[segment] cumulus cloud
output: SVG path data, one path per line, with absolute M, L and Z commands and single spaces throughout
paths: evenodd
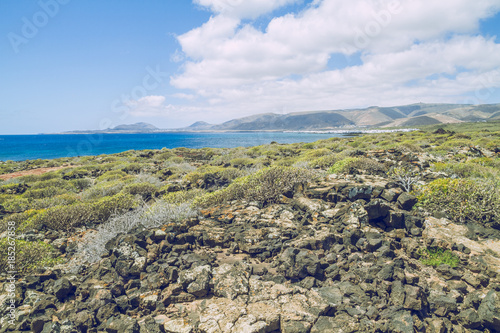
M 479 0 L 472 2 L 468 0 L 368 0 L 358 1 L 336 0 L 315 0 L 298 13 L 291 13 L 273 18 L 263 30 L 241 19 L 256 17 L 295 2 L 290 0 L 194 0 L 198 4 L 208 8 L 215 14 L 205 24 L 177 37 L 185 57 L 181 73 L 171 78 L 171 85 L 177 88 L 190 90 L 189 99 L 191 106 L 221 114 L 225 113 L 231 117 L 260 112 L 288 112 L 293 111 L 421 102 L 463 102 L 464 98 L 479 89 L 500 88 L 500 70 L 499 45 L 494 38 L 487 38 L 478 34 L 479 22 L 500 11 L 499 0 Z M 351 56 L 360 60 L 354 65 L 350 65 Z
M 212 12 L 223 15 L 242 19 L 245 18 L 256 18 L 261 15 L 272 11 L 283 6 L 297 2 L 300 2 L 297 0 L 195 0 L 194 2 L 199 5 L 209 8 Z

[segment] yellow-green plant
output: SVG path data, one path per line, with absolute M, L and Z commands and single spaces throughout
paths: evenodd
M 433 266 L 437 267 L 442 264 L 446 264 L 453 268 L 458 266 L 460 262 L 460 258 L 450 250 L 445 249 L 437 247 L 432 247 L 430 248 L 422 248 L 417 252 L 420 256 L 420 261 L 426 265 Z
M 21 240 L 15 240 L 7 238 L 0 239 L 0 270 L 4 272 L 10 270 L 10 266 L 8 270 L 9 258 L 15 260 L 15 269 L 21 274 L 25 275 L 33 272 L 37 267 L 42 267 L 52 266 L 59 261 L 54 259 L 57 253 L 52 247 L 52 246 L 41 241 L 33 241 L 33 242 Z
M 348 157 L 338 161 L 332 166 L 328 169 L 328 172 L 332 174 L 336 174 L 345 173 L 349 171 L 349 169 L 353 167 L 355 162 L 359 160 L 359 158 L 355 157 Z
M 292 190 L 296 184 L 309 182 L 316 177 L 315 173 L 309 170 L 290 167 L 268 167 L 248 176 L 238 178 L 226 188 L 197 198 L 193 201 L 195 206 L 206 207 L 233 200 L 244 199 L 250 201 L 259 201 L 265 203 L 271 203 L 279 200 L 282 194 Z
M 484 222 L 493 222 L 500 226 L 500 192 L 498 184 L 490 181 L 483 180 L 479 181 L 471 179 L 454 179 L 444 178 L 435 180 L 425 185 L 418 187 L 415 192 L 418 199 L 418 206 L 422 207 L 432 212 L 444 212 L 453 220 L 457 222 L 465 222 L 469 221 Z
M 128 193 L 132 195 L 137 195 L 141 196 L 143 200 L 148 200 L 152 198 L 158 190 L 157 187 L 150 183 L 140 182 L 142 183 L 132 183 L 125 186 L 122 191 L 125 193 Z

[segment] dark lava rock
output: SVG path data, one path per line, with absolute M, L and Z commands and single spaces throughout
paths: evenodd
M 488 328 L 497 332 L 500 331 L 500 299 L 499 295 L 495 290 L 491 290 L 482 301 L 480 307 L 479 305 L 478 314 L 484 326 Z
M 410 194 L 406 192 L 404 192 L 398 197 L 397 201 L 400 208 L 408 211 L 412 209 L 413 207 L 417 202 L 417 198 L 413 195 Z
M 66 278 L 62 278 L 55 281 L 55 282 L 53 286 L 54 293 L 57 298 L 59 301 L 63 301 L 66 297 L 73 293 L 76 288 L 74 287 L 70 281 Z
M 476 329 L 480 327 L 481 327 L 481 320 L 478 314 L 474 309 L 470 308 L 460 312 L 457 317 L 458 321 L 464 327 L 470 329 Z
M 119 315 L 121 316 L 113 317 L 109 318 L 105 324 L 105 328 L 106 332 L 111 333 L 140 333 L 140 327 L 136 320 L 124 315 Z
M 400 333 L 413 333 L 414 331 L 413 327 L 414 323 L 413 318 L 410 311 L 398 311 L 391 316 L 389 323 L 389 332 Z

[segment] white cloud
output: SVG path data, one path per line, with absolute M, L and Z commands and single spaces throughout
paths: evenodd
M 300 1 L 296 0 L 194 0 L 195 3 L 208 8 L 215 13 L 242 19 L 245 18 L 254 18 L 272 11 L 283 6 Z
M 183 64 L 182 73 L 171 78 L 171 84 L 177 88 L 190 90 L 199 98 L 190 98 L 191 106 L 220 114 L 228 114 L 227 118 L 248 114 L 272 111 L 276 112 L 374 105 L 386 105 L 424 101 L 431 102 L 459 102 L 485 85 L 477 83 L 477 77 L 488 78 L 488 89 L 495 87 L 500 88 L 499 76 L 500 70 L 500 45 L 478 34 L 479 21 L 500 11 L 500 2 L 496 0 L 441 0 L 368 0 L 358 1 L 336 0 L 318 0 L 305 7 L 302 12 L 273 18 L 264 30 L 242 23 L 241 18 L 257 16 L 294 1 L 195 0 L 199 4 L 210 8 L 216 15 L 203 25 L 177 37 L 187 60 Z M 332 70 L 339 67 L 329 59 L 334 54 L 348 57 L 354 54 L 361 59 L 361 65 L 345 66 L 348 61 L 340 62 L 342 69 Z

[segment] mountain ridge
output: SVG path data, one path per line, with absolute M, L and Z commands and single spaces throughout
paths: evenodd
M 198 121 L 186 127 L 171 129 L 160 129 L 153 125 L 144 122 L 128 125 L 120 125 L 110 129 L 94 131 L 74 131 L 66 132 L 62 134 L 113 133 L 142 133 L 175 132 L 232 131 L 317 131 L 340 130 L 360 128 L 368 128 L 413 127 L 434 124 L 440 124 L 484 121 L 500 119 L 500 104 L 484 104 L 480 105 L 462 104 L 427 103 L 416 103 L 402 106 L 385 107 L 373 106 L 360 109 L 346 109 L 315 111 L 303 111 L 284 114 L 272 113 L 262 113 L 229 120 L 220 124 L 213 124 L 203 121 Z

